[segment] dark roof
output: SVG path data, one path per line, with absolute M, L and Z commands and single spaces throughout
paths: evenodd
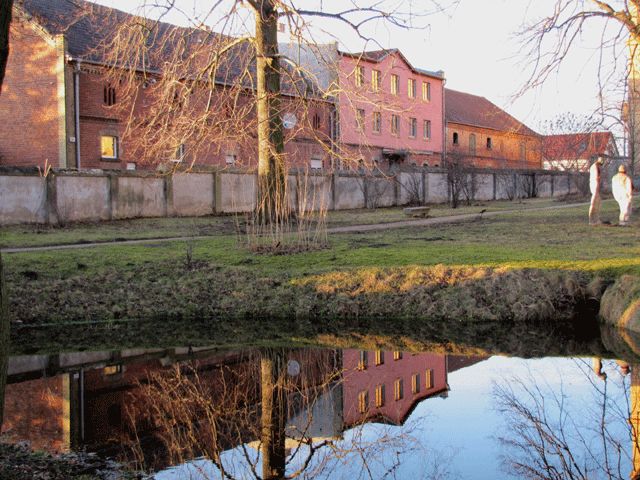
M 543 136 L 543 158 L 546 160 L 566 160 L 589 159 L 599 156 L 612 154 L 617 155 L 617 148 L 613 139 L 612 133 L 608 131 L 592 132 L 552 135 Z M 613 146 L 613 152 L 610 151 L 610 146 Z
M 202 28 L 188 28 L 148 19 L 84 0 L 18 0 L 16 5 L 52 35 L 65 34 L 67 53 L 75 59 L 94 63 L 110 65 L 114 63 L 109 57 L 110 45 L 119 26 L 129 23 L 149 24 L 151 33 L 146 41 L 148 49 L 145 53 L 144 63 L 138 59 L 120 59 L 119 66 L 138 68 L 143 65 L 145 71 L 161 73 L 165 65 L 176 58 L 187 58 L 191 55 L 198 59 L 190 64 L 194 72 L 205 63 L 209 63 L 211 53 L 216 50 L 209 47 L 235 41 L 237 39 Z M 243 85 L 251 89 L 255 84 L 255 57 L 252 45 L 248 42 L 240 42 L 229 50 L 218 64 L 216 71 L 216 83 L 234 83 L 240 78 Z M 294 95 L 302 88 L 307 92 L 318 90 L 315 82 L 290 66 L 283 62 L 283 68 L 295 74 L 282 77 L 282 92 Z M 292 76 L 299 85 L 295 89 Z
M 472 126 L 491 129 L 499 131 L 506 131 L 525 135 L 538 136 L 538 134 L 506 112 L 485 98 L 470 94 L 449 89 L 445 89 L 445 118 L 448 123 L 455 123 Z
M 399 49 L 394 48 L 392 49 L 383 49 L 353 53 L 343 52 L 341 50 L 340 54 L 346 56 L 357 59 L 361 59 L 377 63 L 382 62 L 388 55 L 398 55 L 409 67 L 413 72 L 433 77 L 440 79 L 444 79 L 444 71 L 440 70 L 438 71 L 432 71 L 414 67 L 402 53 Z

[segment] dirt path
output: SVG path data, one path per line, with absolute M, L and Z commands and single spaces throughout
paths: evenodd
M 534 208 L 495 211 L 481 213 L 477 213 L 418 219 L 385 223 L 328 228 L 326 233 L 331 234 L 366 232 L 411 227 L 430 226 L 434 225 L 454 223 L 476 220 L 483 218 L 515 213 L 534 211 L 555 210 L 585 206 L 589 203 L 573 203 L 562 205 Z M 7 248 L 0 249 L 1 253 L 16 253 L 76 249 L 91 248 L 101 246 L 152 244 L 179 241 L 204 240 L 213 236 L 181 236 L 179 237 L 154 238 L 130 240 L 97 242 L 77 244 L 53 245 L 37 247 Z

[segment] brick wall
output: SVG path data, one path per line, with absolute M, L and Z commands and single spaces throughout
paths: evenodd
M 542 168 L 542 145 L 540 137 L 530 136 L 453 123 L 448 123 L 447 128 L 447 151 L 449 155 L 457 153 L 462 156 L 467 164 L 480 168 L 501 168 L 538 169 Z M 472 134 L 476 136 L 476 155 L 471 155 L 469 147 L 469 141 Z M 521 143 L 526 146 L 526 161 L 522 162 L 520 147 Z M 453 144 L 453 133 L 458 133 L 458 145 Z M 487 148 L 487 138 L 491 138 L 491 149 Z
M 61 52 L 54 41 L 31 24 L 16 17 L 11 26 L 10 37 L 10 53 L 0 103 L 0 165 L 31 166 L 43 166 L 45 161 L 55 167 L 65 167 L 65 159 L 61 158 L 59 150 L 60 142 L 58 94 L 58 62 Z

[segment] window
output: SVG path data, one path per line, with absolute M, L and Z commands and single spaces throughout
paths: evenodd
M 431 121 L 429 120 L 424 120 L 423 123 L 423 137 L 426 141 L 431 139 Z
M 425 385 L 426 389 L 430 389 L 433 388 L 433 371 L 432 369 L 428 369 L 426 370 L 425 381 Z
M 412 394 L 416 394 L 420 392 L 420 374 L 416 373 L 412 375 Z
M 122 365 L 109 365 L 103 368 L 103 374 L 106 376 L 116 375 L 122 373 Z
M 409 123 L 409 136 L 414 139 L 417 135 L 417 119 L 415 118 L 410 118 Z
M 459 136 L 457 132 L 454 132 L 453 135 L 452 142 L 453 140 L 453 145 L 458 145 L 459 143 Z
M 372 128 L 373 132 L 377 133 L 381 133 L 381 127 L 382 123 L 381 118 L 381 113 L 379 112 L 373 112 L 373 123 Z
M 226 153 L 225 159 L 226 165 L 232 166 L 236 164 L 236 155 L 232 153 L 228 153 L 227 155 Z
M 185 148 L 184 144 L 180 144 L 177 148 L 174 154 L 174 156 L 170 161 L 178 163 L 183 161 L 185 153 Z
M 108 106 L 112 106 L 115 105 L 116 101 L 116 92 L 115 88 L 110 85 L 112 84 L 108 84 L 104 86 L 103 91 L 103 103 Z
M 365 370 L 368 366 L 368 352 L 366 351 L 360 351 L 359 357 L 358 368 L 360 370 Z
M 322 125 L 321 122 L 321 118 L 319 114 L 317 113 L 313 115 L 312 122 L 312 126 L 314 130 L 318 130 L 320 129 Z
M 376 350 L 375 355 L 375 365 L 380 365 L 384 364 L 384 352 L 380 350 Z
M 476 138 L 475 134 L 470 134 L 469 139 L 469 154 L 472 155 L 476 155 Z
M 416 96 L 416 80 L 414 79 L 408 79 L 408 91 L 407 93 L 409 98 L 415 98 Z
M 399 378 L 395 380 L 394 385 L 394 399 L 397 401 L 402 399 L 403 397 L 403 379 Z
M 109 135 L 102 135 L 101 138 L 101 158 L 106 159 L 118 159 L 118 137 Z
M 358 395 L 358 409 L 359 413 L 363 414 L 367 412 L 368 408 L 368 391 L 361 391 Z
M 400 85 L 399 76 L 392 73 L 391 78 L 391 93 L 395 95 L 399 95 Z
M 364 83 L 364 75 L 365 69 L 364 71 L 364 66 L 357 66 L 355 72 L 355 83 L 357 87 L 362 87 Z
M 521 161 L 525 162 L 526 160 L 526 147 L 525 143 L 521 143 L 520 146 L 520 157 Z
M 323 167 L 323 162 L 322 158 L 314 157 L 313 156 L 310 160 L 310 168 L 313 170 L 321 170 Z
M 371 83 L 372 89 L 375 93 L 376 92 L 380 90 L 380 84 L 381 74 L 379 70 L 372 70 L 372 78 Z
M 396 136 L 399 135 L 400 131 L 400 120 L 398 115 L 392 114 L 391 117 L 391 133 Z
M 430 82 L 424 82 L 423 80 L 422 85 L 422 95 L 423 101 L 430 101 L 431 99 L 431 86 Z
M 375 406 L 378 408 L 383 407 L 385 403 L 385 388 L 384 384 L 381 384 L 376 386 L 375 391 Z
M 403 356 L 401 351 L 394 351 L 393 353 L 393 357 L 394 361 L 401 360 Z
M 357 109 L 356 112 L 356 128 L 359 130 L 363 131 L 364 129 L 365 113 L 364 109 Z
M 486 148 L 490 150 L 492 149 L 492 141 L 491 137 L 487 137 L 486 144 Z

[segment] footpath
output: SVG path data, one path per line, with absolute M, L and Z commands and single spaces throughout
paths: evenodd
M 430 226 L 479 220 L 485 218 L 516 213 L 563 209 L 588 206 L 587 202 L 576 203 L 534 208 L 491 211 L 478 213 L 455 215 L 382 223 L 327 228 L 327 234 L 355 233 L 415 227 Z M 179 241 L 206 240 L 213 236 L 179 236 L 177 237 L 151 238 L 143 239 L 108 241 L 73 244 L 53 245 L 34 247 L 0 248 L 0 252 L 5 254 L 45 251 L 92 248 L 103 246 L 154 244 Z

